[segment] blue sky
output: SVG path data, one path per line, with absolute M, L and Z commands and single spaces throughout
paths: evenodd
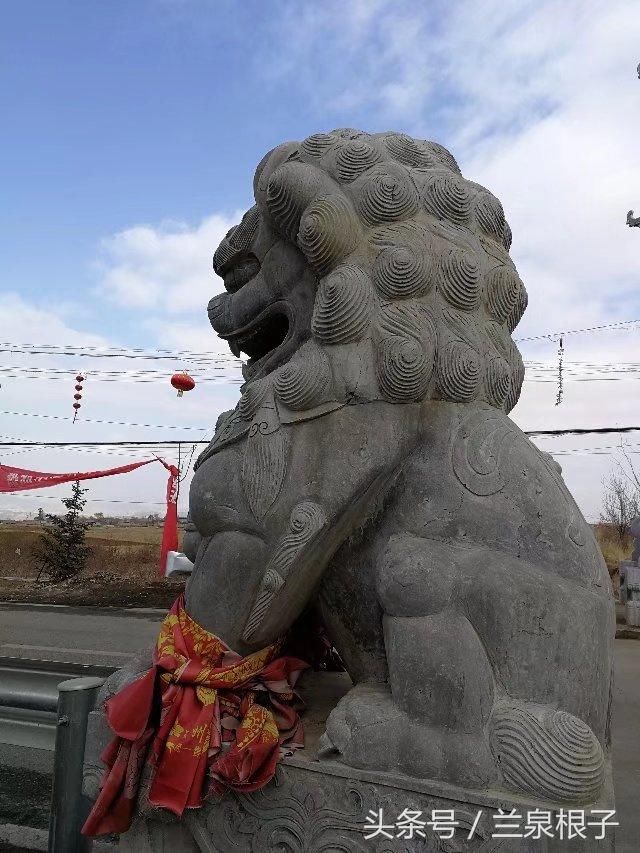
M 318 127 L 349 120 L 358 126 L 376 128 L 376 116 L 367 104 L 353 104 L 343 108 L 311 97 L 282 56 L 282 31 L 277 21 L 294 23 L 294 3 L 185 0 L 117 0 L 108 3 L 55 0 L 3 3 L 1 109 L 6 121 L 0 175 L 4 198 L 1 227 L 5 283 L 38 301 L 48 296 L 76 301 L 92 282 L 92 265 L 100 239 L 132 224 L 171 220 L 195 223 L 213 211 L 229 214 L 249 204 L 253 168 L 267 150 L 287 138 L 303 138 Z M 304 58 L 321 76 L 331 57 L 318 41 Z M 327 23 L 328 40 L 340 25 L 338 15 Z M 111 329 L 119 328 L 121 319 L 111 319 Z
M 116 0 L 107 3 L 60 0 L 30 0 L 3 3 L 1 109 L 6 121 L 0 175 L 4 198 L 0 226 L 5 285 L 35 299 L 82 301 L 94 280 L 97 248 L 103 238 L 135 223 L 198 222 L 213 211 L 229 215 L 249 203 L 252 170 L 265 151 L 287 138 L 301 138 L 318 129 L 341 123 L 379 131 L 381 122 L 394 120 L 446 143 L 466 96 L 438 67 L 413 68 L 407 81 L 401 55 L 404 30 L 419 27 L 434 43 L 443 25 L 445 4 L 434 3 L 426 16 L 419 10 L 428 4 L 397 3 L 401 16 L 389 15 L 388 3 L 353 3 L 349 23 L 340 3 L 233 2 L 226 0 Z M 379 19 L 395 18 L 399 44 L 395 52 L 390 28 L 370 24 L 377 7 Z M 123 317 L 100 313 L 102 330 L 121 333 Z M 379 91 L 384 85 L 397 88 L 385 98 Z
M 279 142 L 344 125 L 375 131 L 394 129 L 437 140 L 451 148 L 467 177 L 487 185 L 502 199 L 515 236 L 512 254 L 530 293 L 530 307 L 518 331 L 522 336 L 639 318 L 640 233 L 623 225 L 627 209 L 640 206 L 640 83 L 634 70 L 640 57 L 640 20 L 634 0 L 540 0 L 429 2 L 406 0 L 298 0 L 108 0 L 4 0 L 0 33 L 0 109 L 4 120 L 0 143 L 0 339 L 9 341 L 117 345 L 222 350 L 206 322 L 206 301 L 220 287 L 211 270 L 211 256 L 220 237 L 250 202 L 253 170 L 265 152 Z M 572 383 L 563 406 L 554 408 L 552 386 L 530 384 L 513 416 L 523 428 L 640 422 L 636 385 L 629 383 Z M 218 411 L 233 404 L 238 386 L 208 386 L 177 406 L 169 388 L 95 387 L 87 398 L 87 416 L 156 423 L 213 426 Z M 61 383 L 4 381 L 1 410 L 68 414 L 69 401 Z M 574 337 L 567 358 L 600 361 L 635 360 L 637 329 L 632 333 Z M 612 458 L 565 457 L 567 479 L 590 516 L 597 514 L 601 480 Z M 53 423 L 46 436 L 92 440 L 148 437 L 150 432 Z M 43 438 L 42 421 L 0 415 L 2 435 Z M 555 343 L 523 346 L 524 358 L 553 359 Z M 64 457 L 29 455 L 29 464 L 61 471 Z M 137 497 L 144 498 L 149 483 L 141 476 Z
M 1 233 L 5 284 L 38 300 L 48 296 L 82 302 L 92 281 L 91 268 L 100 239 L 130 224 L 168 219 L 196 221 L 214 209 L 229 212 L 247 204 L 252 166 L 282 135 L 292 133 L 290 121 L 285 129 L 286 109 L 276 110 L 282 92 L 274 92 L 265 100 L 263 86 L 247 85 L 253 69 L 245 69 L 246 58 L 234 20 L 246 4 L 216 4 L 217 25 L 200 29 L 200 22 L 210 16 L 197 5 L 156 2 L 44 2 L 4 3 L 2 49 L 1 108 L 6 121 L 1 166 L 3 196 Z M 264 20 L 264 5 L 253 4 L 257 20 Z M 116 329 L 121 317 L 102 320 Z

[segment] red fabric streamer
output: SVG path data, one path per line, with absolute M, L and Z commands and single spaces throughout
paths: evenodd
M 56 474 L 33 471 L 0 464 L 0 493 L 11 492 L 49 487 L 71 482 L 105 477 L 130 472 L 138 468 L 157 461 L 161 463 L 169 473 L 166 496 L 167 508 L 164 524 L 160 558 L 159 573 L 160 577 L 164 577 L 168 550 L 178 551 L 178 525 L 177 504 L 179 477 L 179 469 L 158 457 L 151 459 L 97 471 Z
M 81 833 L 90 836 L 125 832 L 131 825 L 144 773 L 148 802 L 181 816 L 185 809 L 200 807 L 205 797 L 221 797 L 227 789 L 247 793 L 262 788 L 273 778 L 282 743 L 292 748 L 302 747 L 304 741 L 302 725 L 297 712 L 302 703 L 293 689 L 300 674 L 308 665 L 297 658 L 277 656 L 282 643 L 278 642 L 244 658 L 229 649 L 221 639 L 204 629 L 187 615 L 181 595 L 163 622 L 154 653 L 153 667 L 106 702 L 107 723 L 116 735 L 101 756 L 107 766 L 99 795 Z
M 0 464 L 0 493 L 11 492 L 54 486 L 70 482 L 98 478 L 130 472 L 140 467 L 160 460 L 165 467 L 169 467 L 162 460 L 150 459 L 113 468 L 97 471 L 56 474 L 40 472 L 7 466 Z
M 168 551 L 178 551 L 178 516 L 177 505 L 179 482 L 179 471 L 177 467 L 167 464 L 163 460 L 158 459 L 169 472 L 166 493 L 166 512 L 163 530 L 159 568 L 159 576 L 164 578 Z

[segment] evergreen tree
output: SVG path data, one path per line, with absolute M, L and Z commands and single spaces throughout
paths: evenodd
M 92 523 L 81 516 L 87 500 L 82 496 L 89 490 L 80 488 L 80 484 L 78 480 L 73 484 L 71 497 L 62 500 L 68 512 L 62 516 L 46 513 L 48 523 L 41 535 L 40 548 L 40 556 L 43 563 L 43 568 L 54 582 L 68 579 L 77 575 L 85 568 L 90 551 L 85 541 L 85 533 Z

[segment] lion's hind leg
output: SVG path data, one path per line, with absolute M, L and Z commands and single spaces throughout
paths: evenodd
M 486 732 L 494 697 L 493 673 L 482 644 L 467 618 L 453 609 L 458 584 L 450 546 L 408 535 L 392 536 L 378 567 L 378 595 L 384 611 L 384 638 L 389 671 L 389 684 L 358 685 L 343 698 L 328 720 L 325 754 L 332 748 L 346 763 L 354 766 L 398 770 L 417 777 L 445 779 L 472 787 L 480 787 L 490 783 L 497 775 Z
M 335 757 L 354 767 L 404 772 L 414 777 L 443 779 L 470 787 L 484 787 L 496 778 L 495 765 L 485 732 L 492 706 L 493 680 L 484 652 L 467 620 L 450 612 L 434 616 L 420 617 L 385 617 L 385 638 L 387 643 L 391 683 L 358 684 L 340 701 L 329 717 L 322 745 L 321 757 Z
M 596 800 L 604 778 L 605 761 L 601 742 L 584 718 L 583 694 L 590 684 L 588 670 L 575 682 L 575 654 L 561 640 L 573 614 L 592 608 L 593 624 L 606 623 L 606 601 L 572 585 L 572 597 L 558 594 L 557 586 L 568 582 L 519 560 L 481 547 L 454 545 L 404 534 L 391 537 L 378 566 L 378 596 L 383 609 L 384 639 L 389 674 L 387 684 L 359 684 L 340 701 L 328 720 L 325 747 L 351 766 L 401 771 L 415 777 L 440 779 L 470 788 L 498 786 L 555 801 L 580 803 Z M 594 679 L 603 666 L 595 659 L 582 662 L 594 668 Z

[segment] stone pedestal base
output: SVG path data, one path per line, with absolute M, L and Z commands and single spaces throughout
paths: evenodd
M 455 853 L 465 851 L 476 853 L 562 853 L 567 850 L 585 853 L 614 853 L 614 826 L 606 826 L 604 839 L 596 840 L 601 827 L 586 825 L 603 818 L 593 810 L 614 810 L 610 767 L 600 801 L 584 806 L 570 806 L 524 797 L 501 790 L 468 790 L 437 781 L 416 779 L 404 775 L 354 769 L 334 761 L 316 761 L 317 743 L 328 711 L 351 684 L 344 674 L 317 674 L 307 680 L 305 695 L 310 707 L 305 719 L 307 748 L 281 761 L 275 778 L 264 790 L 248 795 L 227 794 L 222 800 L 207 802 L 202 809 L 188 811 L 180 822 L 168 814 L 143 811 L 131 830 L 119 839 L 118 850 L 133 853 L 352 853 Z M 85 793 L 94 799 L 102 771 L 98 756 L 109 736 L 101 711 L 91 713 L 85 759 Z M 569 840 L 569 819 L 573 821 L 574 839 Z M 576 824 L 586 839 L 576 835 Z
M 162 823 L 149 817 L 140 820 L 120 842 L 119 849 L 139 853 L 167 853 L 181 850 L 190 853 L 295 853 L 399 853 L 457 851 L 516 853 L 557 853 L 568 850 L 593 853 L 614 852 L 614 827 L 607 827 L 604 840 L 595 840 L 601 828 L 585 824 L 600 817 L 591 810 L 613 808 L 602 803 L 585 807 L 584 838 L 568 839 L 567 823 L 558 805 L 496 793 L 468 791 L 445 784 L 367 771 L 355 771 L 333 762 L 313 762 L 292 756 L 283 761 L 272 784 L 258 793 L 240 796 L 232 795 L 187 813 L 181 823 Z M 539 831 L 541 838 L 535 838 L 536 815 L 540 815 L 552 838 Z M 448 828 L 451 811 L 455 822 L 453 838 Z M 574 823 L 580 816 L 581 809 L 573 807 Z M 501 817 L 498 809 L 514 814 L 511 818 Z M 530 833 L 529 837 L 505 837 Z

